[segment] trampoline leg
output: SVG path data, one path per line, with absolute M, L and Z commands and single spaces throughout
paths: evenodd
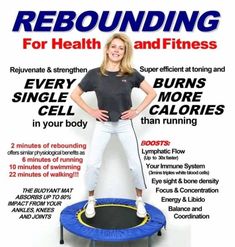
M 64 225 L 60 224 L 60 244 L 64 244 L 63 233 L 63 226 Z
M 148 247 L 151 247 L 151 236 L 149 236 L 148 239 Z
M 96 244 L 95 240 L 91 240 L 90 246 L 93 247 L 97 246 L 96 245 Z

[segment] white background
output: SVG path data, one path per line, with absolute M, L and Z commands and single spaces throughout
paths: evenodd
M 217 30 L 209 33 L 201 33 L 197 30 L 190 33 L 183 32 L 175 33 L 134 33 L 128 30 L 128 34 L 132 40 L 153 40 L 157 38 L 168 37 L 195 40 L 217 40 L 218 48 L 214 50 L 135 50 L 134 59 L 134 65 L 137 69 L 142 65 L 152 67 L 159 67 L 164 65 L 175 66 L 226 66 L 226 73 L 200 74 L 189 74 L 193 77 L 206 76 L 208 82 L 204 90 L 203 99 L 204 104 L 226 104 L 225 113 L 218 117 L 201 116 L 196 127 L 180 125 L 150 126 L 140 125 L 139 119 L 133 120 L 139 140 L 151 139 L 160 140 L 170 140 L 173 147 L 186 149 L 186 154 L 183 158 L 189 162 L 205 163 L 211 173 L 211 177 L 219 178 L 220 195 L 208 196 L 208 202 L 202 206 L 212 217 L 208 220 L 175 220 L 167 210 L 167 203 L 160 203 L 160 195 L 156 194 L 146 171 L 146 176 L 149 187 L 144 196 L 144 200 L 160 208 L 167 217 L 167 229 L 161 238 L 153 236 L 153 246 L 168 247 L 224 246 L 226 241 L 230 246 L 233 242 L 232 227 L 227 226 L 234 220 L 233 207 L 234 198 L 233 181 L 234 168 L 233 159 L 234 117 L 233 76 L 232 72 L 234 63 L 232 59 L 234 48 L 232 40 L 233 24 L 231 7 L 226 0 L 221 3 L 213 1 L 101 1 L 14 1 L 10 0 L 1 11 L 0 21 L 1 35 L 1 139 L 0 155 L 1 159 L 0 173 L 1 189 L 1 246 L 48 247 L 59 246 L 59 214 L 64 207 L 82 200 L 86 199 L 86 193 L 83 176 L 85 166 L 82 170 L 78 179 L 61 178 L 57 179 L 13 179 L 8 177 L 9 164 L 14 161 L 14 157 L 5 155 L 12 142 L 23 143 L 73 143 L 77 142 L 89 144 L 95 122 L 91 117 L 76 107 L 76 115 L 71 120 L 82 119 L 89 122 L 85 130 L 73 128 L 50 128 L 45 130 L 32 127 L 32 119 L 37 119 L 37 104 L 14 104 L 10 101 L 14 93 L 23 89 L 25 81 L 31 75 L 24 74 L 20 75 L 9 73 L 9 66 L 34 67 L 72 67 L 76 66 L 90 69 L 99 66 L 102 56 L 102 50 L 44 50 L 22 49 L 22 40 L 25 36 L 41 40 L 49 40 L 53 37 L 62 37 L 71 41 L 83 38 L 96 38 L 104 43 L 111 33 L 100 33 L 97 29 L 81 34 L 74 29 L 66 33 L 37 33 L 11 32 L 18 10 L 73 10 L 79 13 L 88 10 L 94 10 L 100 13 L 105 10 L 115 11 L 120 10 L 131 10 L 135 12 L 142 10 L 158 10 L 165 11 L 174 10 L 199 11 L 217 10 L 221 13 L 220 24 Z M 38 221 L 28 220 L 19 220 L 16 214 L 11 213 L 7 203 L 17 195 L 22 193 L 22 187 L 43 187 L 69 187 L 74 188 L 71 200 L 63 203 L 61 207 L 57 208 L 51 220 Z M 122 148 L 114 136 L 106 150 L 99 183 L 96 193 L 96 197 L 116 197 L 135 198 L 134 190 Z M 90 246 L 88 241 L 65 232 L 65 247 L 80 246 Z M 183 73 L 159 74 L 155 73 L 149 74 L 145 73 L 146 79 L 151 85 L 157 76 L 167 77 L 188 76 Z M 84 74 L 72 75 L 57 74 L 50 77 L 81 79 Z M 133 103 L 138 104 L 144 95 L 135 89 Z M 89 94 L 84 97 L 92 105 L 96 104 L 93 94 Z M 144 246 L 146 240 L 131 242 L 131 246 Z M 34 77 L 45 78 L 50 76 L 42 74 Z M 111 244 L 99 243 L 99 246 L 111 246 Z M 113 246 L 127 246 L 127 244 L 121 243 Z M 143 116 L 149 116 L 147 109 Z M 73 104 L 69 98 L 68 104 Z M 58 120 L 56 117 L 51 119 Z

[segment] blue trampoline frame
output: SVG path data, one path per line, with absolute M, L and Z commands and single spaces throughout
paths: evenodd
M 83 210 L 87 202 L 87 200 L 69 206 L 63 209 L 60 215 L 60 244 L 64 244 L 63 233 L 63 228 L 76 235 L 87 239 L 91 240 L 93 247 L 96 241 L 113 242 L 122 242 L 139 239 L 143 238 L 148 237 L 148 246 L 151 246 L 151 236 L 156 233 L 161 236 L 161 229 L 166 226 L 166 221 L 165 217 L 161 211 L 157 208 L 147 203 L 145 205 L 148 215 L 148 220 L 146 220 L 144 224 L 135 227 L 124 229 L 105 229 L 95 228 L 87 225 L 79 221 L 77 215 Z M 135 200 L 116 198 L 100 198 L 102 199 L 97 199 L 96 206 L 107 204 L 119 204 L 128 206 L 135 207 Z

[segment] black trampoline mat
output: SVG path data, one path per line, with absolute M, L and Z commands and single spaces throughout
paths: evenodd
M 146 223 L 146 218 L 141 218 L 137 217 L 136 212 L 136 208 L 123 205 L 113 204 L 115 205 L 100 205 L 95 207 L 96 213 L 95 217 L 90 219 L 88 219 L 85 215 L 85 210 L 81 213 L 81 217 L 82 223 L 88 225 L 92 227 L 104 229 L 123 229 L 135 227 L 139 225 L 144 224 L 145 221 Z

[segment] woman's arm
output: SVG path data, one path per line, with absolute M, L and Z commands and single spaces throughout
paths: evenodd
M 72 92 L 70 96 L 71 98 L 76 104 L 90 115 L 95 118 L 102 122 L 109 120 L 108 119 L 108 114 L 107 116 L 108 111 L 104 110 L 96 109 L 91 108 L 81 97 L 84 92 L 83 91 L 78 85 Z
M 155 91 L 148 82 L 144 80 L 145 81 L 141 82 L 140 87 L 146 94 L 146 96 L 142 102 L 141 102 L 139 106 L 134 109 L 131 109 L 122 113 L 122 115 L 121 119 L 132 119 L 138 115 L 141 112 L 153 101 L 156 96 L 156 92 Z

